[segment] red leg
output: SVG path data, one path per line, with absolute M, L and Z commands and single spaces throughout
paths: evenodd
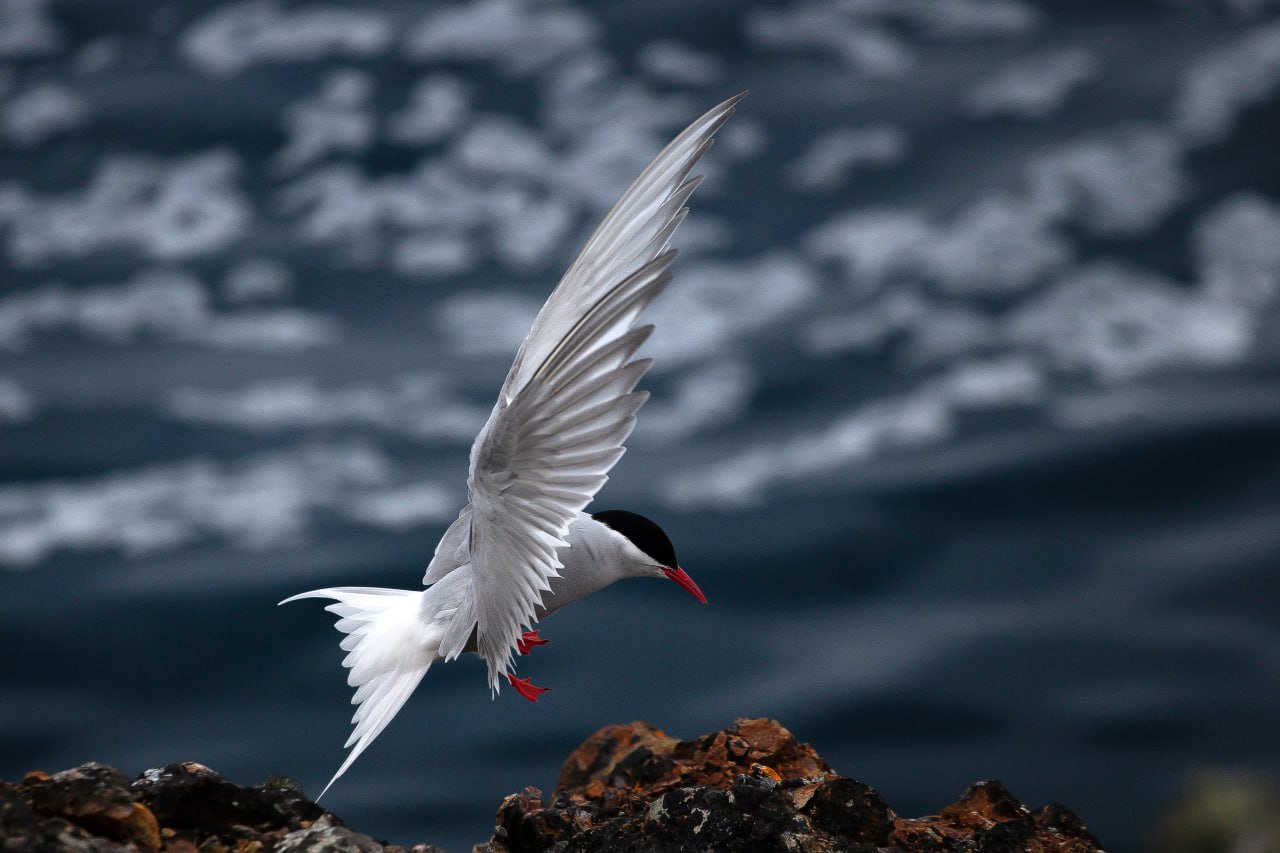
M 540 687 L 530 684 L 531 678 L 518 679 L 513 675 L 507 674 L 507 678 L 509 683 L 521 696 L 530 701 L 536 703 L 541 694 L 549 691 L 549 688 Z
M 521 655 L 528 655 L 533 647 L 549 644 L 549 640 L 544 639 L 539 636 L 539 631 L 534 630 L 523 632 L 522 636 L 517 642 L 517 646 L 518 650 Z

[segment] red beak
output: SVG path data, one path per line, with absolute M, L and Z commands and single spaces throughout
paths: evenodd
M 668 578 L 676 583 L 701 603 L 706 605 L 707 599 L 694 580 L 681 568 L 669 568 L 665 567 L 661 570 L 666 574 Z

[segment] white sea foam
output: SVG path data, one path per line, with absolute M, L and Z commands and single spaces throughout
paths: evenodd
M 490 62 L 511 75 L 525 75 L 540 71 L 563 56 L 572 54 L 602 38 L 598 24 L 582 10 L 557 0 L 533 5 L 515 0 L 472 0 L 428 12 L 404 37 L 404 51 L 410 59 L 427 62 L 462 60 Z
M 747 411 L 756 383 L 755 372 L 745 360 L 721 359 L 700 365 L 678 376 L 670 393 L 655 397 L 645 406 L 634 440 L 643 443 L 653 441 L 666 442 L 684 438 L 697 433 L 723 426 L 741 418 Z
M 221 292 L 224 299 L 232 304 L 280 300 L 289 296 L 294 287 L 294 274 L 291 268 L 280 260 L 257 257 L 249 257 L 239 261 L 225 273 L 222 283 Z
M 326 57 L 368 58 L 381 54 L 390 46 L 395 34 L 392 20 L 382 13 L 327 5 L 302 6 L 286 9 L 274 0 L 247 0 L 217 8 L 191 24 L 179 40 L 179 50 L 189 62 L 204 73 L 217 76 L 233 76 L 259 63 L 311 61 Z
M 1182 199 L 1188 185 L 1180 142 L 1174 135 L 1159 126 L 1139 125 L 1116 128 L 1039 152 L 1026 169 L 1031 204 L 1046 219 L 1072 222 L 1100 235 L 1129 235 L 1143 232 L 1162 220 Z
M 32 419 L 37 411 L 37 405 L 32 395 L 21 385 L 13 379 L 0 375 L 0 425 L 26 422 Z
M 101 341 L 123 344 L 144 336 L 228 349 L 291 350 L 326 345 L 334 341 L 338 329 L 331 319 L 298 309 L 281 309 L 221 314 L 212 310 L 209 298 L 200 280 L 185 272 L 157 269 L 142 271 L 126 282 L 73 289 L 61 284 L 48 284 L 0 297 L 0 348 L 19 351 L 29 348 L 35 335 L 67 329 Z
M 1041 401 L 1046 393 L 1044 376 L 1034 361 L 1018 356 L 962 362 L 906 393 L 865 402 L 815 429 L 799 431 L 764 444 L 742 449 L 713 464 L 675 473 L 661 484 L 661 498 L 675 507 L 706 506 L 734 507 L 759 503 L 768 488 L 791 482 L 833 476 L 853 465 L 864 463 L 885 452 L 935 444 L 953 436 L 960 412 L 991 407 L 1024 406 Z
M 746 33 L 753 44 L 762 48 L 802 52 L 819 51 L 837 60 L 849 71 L 872 77 L 889 78 L 902 76 L 909 71 L 915 60 L 914 54 L 903 41 L 876 20 L 851 14 L 834 2 L 809 2 L 788 10 L 754 8 L 746 16 Z
M 946 222 L 932 223 L 921 210 L 869 208 L 842 213 L 814 229 L 805 239 L 806 254 L 818 261 L 838 263 L 850 288 L 859 293 L 872 293 L 891 281 L 932 280 L 945 292 L 959 294 L 1000 294 L 1024 290 L 1065 265 L 1073 257 L 1070 245 L 1053 227 L 1052 218 L 1017 196 L 997 194 L 979 199 Z
M 981 199 L 961 212 L 946 227 L 939 229 L 933 240 L 920 247 L 921 263 L 926 273 L 944 291 L 957 294 L 1001 294 L 1021 291 L 1038 282 L 1051 272 L 1062 268 L 1072 259 L 1073 251 L 1068 241 L 1056 232 L 1049 221 L 1019 197 L 995 195 Z
M 911 329 L 923 320 L 931 319 L 937 314 L 929 301 L 914 288 L 904 286 L 890 289 L 881 296 L 861 303 L 852 311 L 826 311 L 800 328 L 800 338 L 803 346 L 812 354 L 826 356 L 852 351 L 869 351 L 882 346 L 888 338 L 896 333 Z
M 814 229 L 804 238 L 803 245 L 807 256 L 820 263 L 834 263 L 840 267 L 849 286 L 860 293 L 869 293 L 879 289 L 885 282 L 913 269 L 917 265 L 921 249 L 935 236 L 935 230 L 924 211 L 905 208 L 864 208 L 840 213 Z
M 492 355 L 513 357 L 527 333 L 545 297 L 506 291 L 486 290 L 456 293 L 442 300 L 434 318 L 434 326 L 439 333 L 451 339 L 454 349 L 462 355 Z M 486 330 L 484 335 L 474 334 L 474 330 L 480 328 Z
M 1030 119 L 1043 119 L 1055 114 L 1078 89 L 1098 76 L 1101 65 L 1093 54 L 1083 48 L 1066 48 L 1020 60 L 979 81 L 965 94 L 964 105 L 969 114 L 980 117 L 1007 116 Z
M 459 166 L 477 175 L 494 176 L 511 176 L 545 180 L 547 175 L 554 171 L 554 158 L 540 134 L 534 129 L 509 117 L 492 115 L 478 117 L 451 146 L 451 156 Z
M 376 138 L 376 119 L 369 102 L 374 92 L 374 78 L 365 72 L 347 69 L 328 73 L 321 79 L 319 91 L 304 97 L 285 109 L 283 118 L 289 141 L 273 158 L 273 168 L 282 175 L 294 172 L 333 154 L 356 154 L 368 148 Z
M 481 260 L 475 241 L 460 233 L 439 229 L 427 229 L 408 235 L 397 241 L 392 250 L 391 267 L 403 277 L 430 279 L 455 275 L 473 269 L 479 265 Z
M 861 8 L 902 22 L 917 28 L 927 37 L 960 41 L 1020 35 L 1038 28 L 1044 21 L 1044 15 L 1034 4 L 1017 0 L 856 0 L 848 5 L 855 9 Z
M 988 352 L 1001 349 L 1000 324 L 990 310 L 964 301 L 941 300 L 924 302 L 925 309 L 909 324 L 901 352 L 902 361 L 908 366 L 937 365 L 971 354 Z
M 302 309 L 285 308 L 246 311 L 209 317 L 200 328 L 187 329 L 178 340 L 234 351 L 290 352 L 332 346 L 338 339 L 341 331 L 337 321 L 332 318 Z
M 259 432 L 329 428 L 371 427 L 421 440 L 445 440 L 469 443 L 483 424 L 489 408 L 464 401 L 438 377 L 416 374 L 402 374 L 385 383 L 368 383 L 326 388 L 310 377 L 273 379 L 227 390 L 193 387 L 180 388 L 166 396 L 165 409 L 170 416 L 187 422 Z
M 432 74 L 419 81 L 412 90 L 404 107 L 390 116 L 387 123 L 388 135 L 391 140 L 407 145 L 417 145 L 434 143 L 461 129 L 471 113 L 472 90 L 470 86 L 458 77 L 444 74 Z
M 382 259 L 384 233 L 448 225 L 449 208 L 440 209 L 432 200 L 448 201 L 463 189 L 457 182 L 437 169 L 425 170 L 410 176 L 388 176 L 369 178 L 352 164 L 337 164 L 317 169 L 286 185 L 278 196 L 279 211 L 294 217 L 299 238 L 305 242 L 330 245 L 341 250 L 348 260 L 366 266 L 373 265 Z M 464 225 L 468 212 L 465 206 L 452 211 Z
M 113 36 L 103 36 L 88 43 L 78 50 L 73 61 L 73 68 L 76 74 L 86 76 L 95 76 L 118 66 L 124 53 L 124 45 L 121 38 Z
M 958 361 L 941 375 L 928 381 L 924 386 L 961 409 L 975 409 L 1015 405 L 1027 405 L 1043 400 L 1047 392 L 1047 379 L 1041 366 L 1032 358 L 1024 354 L 1010 354 L 987 359 L 974 359 Z
M 1273 21 L 1257 26 L 1227 45 L 1212 50 L 1191 67 L 1175 100 L 1173 126 L 1189 144 L 1209 144 L 1223 140 L 1230 134 L 1240 114 L 1249 106 L 1270 96 L 1280 84 L 1280 22 Z
M 696 50 L 678 41 L 664 39 L 646 44 L 637 55 L 637 63 L 646 74 L 657 80 L 678 85 L 707 86 L 719 80 L 725 73 L 723 63 L 712 54 Z
M 1280 206 L 1255 193 L 1240 193 L 1225 199 L 1206 212 L 1194 226 L 1193 241 L 1201 285 L 1209 299 L 1254 310 L 1262 309 L 1274 302 L 1280 290 Z
M 661 498 L 675 507 L 706 505 L 733 507 L 759 503 L 768 488 L 787 482 L 831 475 L 854 463 L 863 462 L 886 450 L 932 444 L 951 436 L 955 406 L 939 393 L 924 391 L 870 401 L 814 430 L 802 430 L 768 444 L 747 448 L 713 464 L 675 473 L 662 484 Z
M 0 134 L 19 147 L 34 147 L 50 138 L 79 128 L 89 120 L 91 112 L 86 100 L 72 89 L 56 83 L 45 83 L 18 94 L 0 106 Z
M 760 256 L 732 261 L 699 260 L 683 265 L 679 271 L 679 286 L 670 288 L 646 312 L 647 320 L 658 328 L 646 350 L 657 359 L 657 369 L 721 354 L 742 338 L 753 335 L 763 335 L 783 325 L 818 296 L 819 290 L 814 272 L 801 258 L 786 251 L 778 250 Z
M 387 527 L 442 521 L 453 513 L 427 483 L 397 483 L 392 462 L 373 444 L 354 442 L 304 445 L 295 449 L 262 453 L 226 463 L 205 458 L 158 464 L 87 478 L 0 485 L 0 567 L 28 568 L 58 550 L 117 550 L 130 555 L 148 554 L 212 539 L 247 549 L 279 548 L 304 539 L 313 523 L 333 513 L 352 522 Z M 413 509 L 396 505 L 415 498 L 431 497 L 427 505 Z
M 250 204 L 237 185 L 240 162 L 230 151 L 216 150 L 166 161 L 146 156 L 111 155 L 100 161 L 88 185 L 81 190 L 43 196 L 16 183 L 0 184 L 0 224 L 7 233 L 7 249 L 14 262 L 28 267 L 62 257 L 75 257 L 102 250 L 123 247 L 133 249 L 153 259 L 170 261 L 196 257 L 224 248 L 244 234 L 253 216 Z
M 840 0 L 812 0 L 787 9 L 754 9 L 746 18 L 746 33 L 760 47 L 803 51 L 817 49 L 835 56 L 848 70 L 873 77 L 897 77 L 906 73 L 916 61 L 915 54 L 899 32 L 903 30 L 937 40 L 964 41 L 1014 36 L 1036 29 L 1044 19 L 1036 6 L 1017 0 Z
M 1013 342 L 1044 353 L 1057 370 L 1084 371 L 1104 381 L 1116 381 L 1176 367 L 1219 367 L 1242 360 L 1253 341 L 1252 317 L 1242 307 L 1208 300 L 1156 275 L 1112 263 L 1097 262 L 1065 275 L 1053 288 L 1021 305 L 1009 318 L 1008 333 Z
M 908 153 L 908 137 L 902 129 L 888 124 L 877 124 L 855 128 L 840 128 L 827 132 L 813 141 L 808 148 L 788 169 L 788 177 L 793 186 L 805 191 L 834 192 L 857 170 L 868 168 L 883 168 L 901 162 Z
M 337 256 L 357 266 L 373 267 L 388 261 L 402 276 L 433 278 L 468 272 L 489 255 L 513 273 L 547 272 L 570 257 L 566 247 L 575 231 L 602 214 L 653 155 L 680 115 L 671 103 L 636 85 L 612 82 L 602 90 L 583 95 L 583 103 L 573 105 L 575 113 L 600 112 L 599 120 L 580 132 L 566 133 L 561 143 L 561 127 L 541 128 L 505 115 L 482 114 L 449 132 L 444 156 L 425 155 L 413 169 L 371 177 L 355 164 L 335 164 L 318 168 L 284 184 L 277 198 L 278 210 L 292 219 L 302 240 L 335 248 Z M 557 83 L 559 67 L 547 75 L 551 81 L 547 120 L 555 123 L 562 86 L 591 85 L 580 77 Z
M 401 531 L 452 520 L 460 506 L 459 494 L 435 481 L 421 481 L 379 490 L 368 490 L 354 494 L 342 509 L 348 519 L 371 526 L 396 531 Z
M 50 0 L 0 0 L 0 58 L 47 54 L 57 51 L 64 44 L 64 36 L 49 14 Z

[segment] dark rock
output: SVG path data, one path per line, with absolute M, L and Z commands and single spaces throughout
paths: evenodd
M 130 795 L 128 777 L 117 770 L 95 762 L 51 775 L 37 772 L 29 774 L 16 789 L 38 816 L 46 818 L 62 818 L 93 836 L 133 845 L 131 849 L 159 850 L 161 843 L 157 822 L 145 805 L 134 802 Z
M 1095 846 L 1100 846 L 1097 841 L 1088 830 L 1084 822 L 1071 810 L 1062 804 L 1054 802 L 1041 807 L 1033 813 L 1033 819 L 1037 826 L 1044 831 L 1078 839 Z
M 385 847 L 371 838 L 331 822 L 327 816 L 308 828 L 296 830 L 284 836 L 274 849 L 273 853 L 384 853 Z
M 822 782 L 814 791 L 812 797 L 804 808 L 816 826 L 829 833 L 852 841 L 878 845 L 886 845 L 895 827 L 894 814 L 882 797 L 871 787 L 855 780 L 837 777 Z
M 0 849 L 6 853 L 54 853 L 58 851 L 82 851 L 86 853 L 126 853 L 131 847 L 108 839 L 93 837 L 89 832 L 62 818 L 42 816 L 34 809 L 29 801 L 21 796 L 16 786 L 0 784 Z
M 261 831 L 300 829 L 321 817 L 326 811 L 305 798 L 301 791 L 284 788 L 247 788 L 235 785 L 211 769 L 194 762 L 172 764 L 146 771 L 130 786 L 135 797 L 148 806 L 162 824 L 174 828 L 194 828 L 230 825 L 246 826 Z
M 1078 816 L 1056 802 L 1030 811 L 998 781 L 977 782 L 935 815 L 916 819 L 898 817 L 873 787 L 839 775 L 810 747 L 772 719 L 740 719 L 731 727 L 685 742 L 643 723 L 608 727 L 594 734 L 569 756 L 549 799 L 534 787 L 503 799 L 491 840 L 475 849 L 481 853 L 887 853 L 910 851 L 945 853 L 1096 853 L 1100 848 Z M 187 762 L 146 771 L 132 782 L 116 769 L 93 763 L 55 774 L 31 773 L 19 784 L 0 783 L 0 853 L 376 853 L 441 853 L 422 844 L 408 851 L 346 828 L 338 818 L 310 801 L 293 781 L 275 776 L 256 787 L 239 787 L 204 765 Z
M 829 851 L 936 851 L 940 853 L 1051 853 L 1087 853 L 1100 849 L 1079 818 L 1058 804 L 1031 812 L 997 781 L 977 782 L 937 815 L 913 820 L 898 817 L 873 787 L 837 775 L 815 751 L 773 720 L 741 719 L 730 728 L 683 742 L 643 723 L 608 727 L 594 734 L 568 757 L 549 803 L 534 789 L 507 798 L 499 809 L 494 835 L 488 844 L 476 849 L 490 853 L 698 853 L 714 851 L 825 853 Z
M 97 763 L 87 763 L 79 767 L 59 772 L 51 776 L 40 773 L 29 774 L 22 784 L 35 808 L 42 813 L 62 815 L 73 818 L 80 818 L 110 815 L 124 818 L 130 813 L 133 803 L 129 790 L 129 779 L 125 774 L 113 768 Z
M 385 844 L 343 827 L 340 820 L 305 798 L 298 786 L 279 781 L 254 788 L 237 786 L 201 764 L 181 763 L 147 771 L 132 783 L 119 770 L 93 763 L 54 774 L 31 773 L 17 786 L 0 782 L 0 853 L 142 853 L 150 850 L 177 853 L 404 853 L 401 847 Z M 435 849 L 420 844 L 413 853 L 429 853 Z
M 953 821 L 958 828 L 981 829 L 993 822 L 1020 820 L 1029 816 L 1030 812 L 997 780 L 988 780 L 972 784 L 963 792 L 959 800 L 940 811 L 939 817 Z

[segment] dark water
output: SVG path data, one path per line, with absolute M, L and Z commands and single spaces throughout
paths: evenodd
M 555 691 L 539 705 L 488 695 L 478 661 L 441 666 L 325 802 L 351 824 L 380 837 L 464 849 L 487 836 L 499 798 L 528 784 L 551 788 L 563 756 L 597 726 L 639 718 L 692 737 L 746 715 L 773 715 L 907 815 L 934 811 L 979 777 L 1000 777 L 1026 802 L 1067 802 L 1113 850 L 1136 850 L 1190 773 L 1209 767 L 1280 775 L 1280 585 L 1280 342 L 1276 295 L 1280 287 L 1280 22 L 1267 1 L 1086 4 L 969 0 L 948 3 L 566 4 L 0 3 L 0 637 L 0 778 L 99 759 L 135 772 L 170 760 L 197 759 L 244 783 L 285 772 L 316 792 L 340 762 L 350 709 L 334 632 L 318 606 L 273 604 L 296 591 L 331 585 L 413 586 L 462 497 L 466 452 L 532 314 L 601 212 L 677 128 L 725 95 L 752 90 L 707 162 L 708 180 L 682 233 L 678 281 L 655 307 L 653 399 L 597 507 L 622 506 L 659 518 L 712 603 L 703 609 L 668 585 L 627 582 L 547 621 L 551 640 L 520 668 Z

